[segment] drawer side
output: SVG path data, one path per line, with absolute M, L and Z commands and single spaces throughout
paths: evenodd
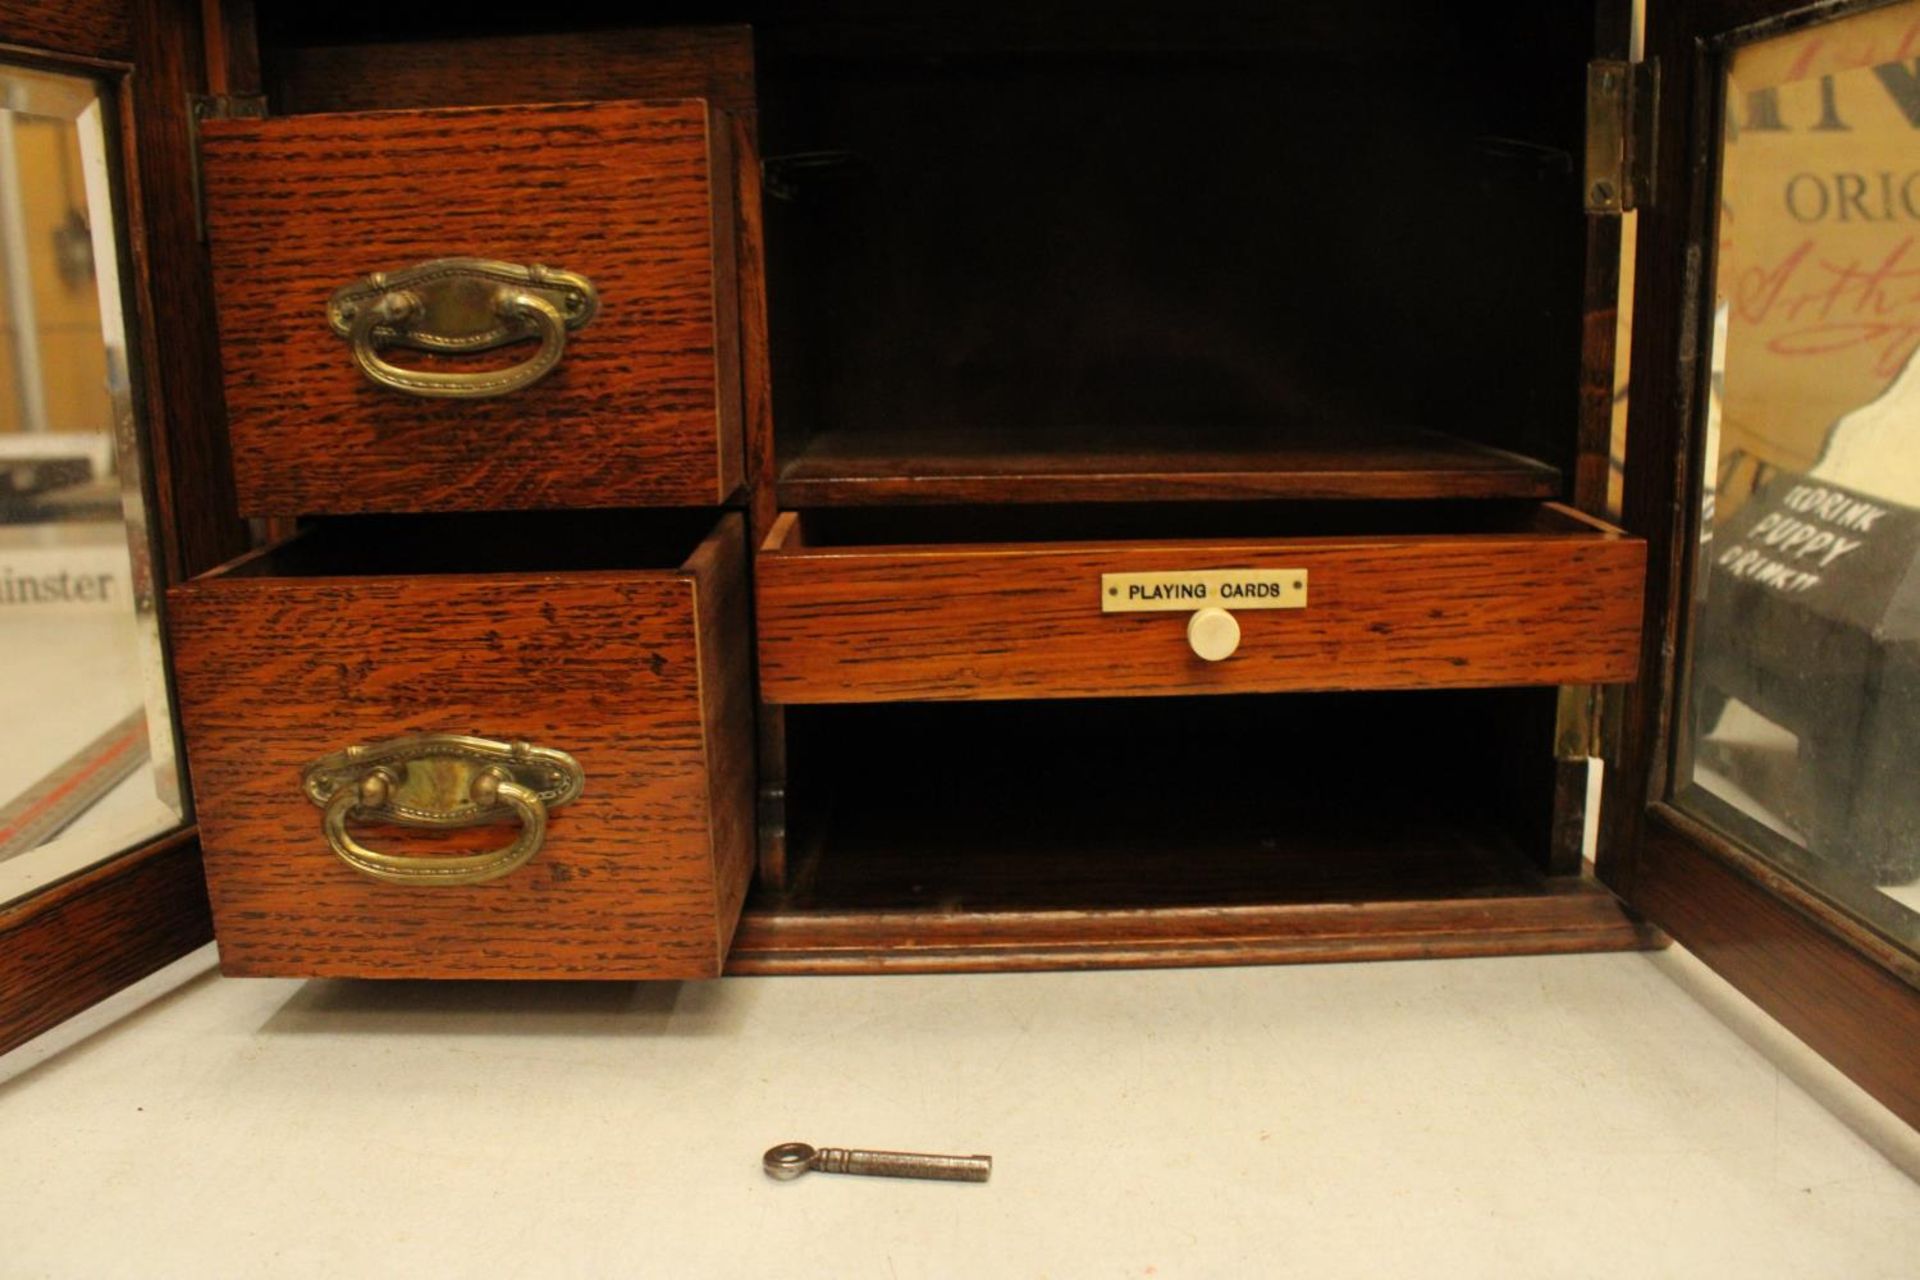
M 702 727 L 707 753 L 708 803 L 719 951 L 727 951 L 745 899 L 755 860 L 754 804 L 755 758 L 753 667 L 749 590 L 743 518 L 729 513 L 693 557 L 696 630 L 700 672 Z

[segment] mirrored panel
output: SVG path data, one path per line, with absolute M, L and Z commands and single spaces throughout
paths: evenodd
M 1920 939 L 1920 368 L 1920 0 L 1910 0 L 1741 47 L 1727 69 L 1712 378 L 1704 442 L 1704 507 L 1674 799 L 1911 949 Z
M 0 65 L 0 656 L 0 904 L 34 891 L 181 823 L 183 813 L 155 605 L 155 583 L 122 298 L 107 87 L 89 78 Z

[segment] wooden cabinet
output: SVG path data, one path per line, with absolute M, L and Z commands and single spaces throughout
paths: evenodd
M 1713 150 L 1736 51 L 1845 15 L 1766 0 L 1652 3 L 1647 61 L 1629 62 L 1629 6 L 1331 4 L 946 6 L 927 14 L 855 3 L 692 5 L 687 26 L 588 24 L 560 11 L 506 30 L 481 16 L 342 5 L 99 3 L 118 45 L 0 7 L 0 36 L 52 56 L 107 55 L 183 92 L 135 99 L 136 251 L 181 287 L 143 312 L 167 499 L 175 677 L 225 964 L 237 972 L 644 976 L 1266 962 L 1648 947 L 1670 930 L 1910 1119 L 1920 1118 L 1920 963 L 1905 936 L 1677 800 L 1700 545 L 1712 344 Z M 322 812 L 301 771 L 329 752 L 438 734 L 549 747 L 576 756 L 586 788 L 550 814 L 543 853 L 483 885 L 408 885 L 372 878 L 328 842 L 389 849 L 397 774 Z M 592 277 L 599 303 L 550 369 L 505 395 L 449 398 L 374 377 L 328 308 L 340 285 L 447 257 L 539 265 Z M 516 839 L 504 783 L 449 764 L 450 812 L 496 818 L 462 834 L 399 832 L 412 859 L 464 859 Z M 1623 458 L 1609 454 L 1623 205 L 1640 220 L 1631 420 Z M 537 323 L 484 357 L 454 349 L 400 354 L 397 328 L 360 334 L 414 373 L 511 371 L 547 351 Z M 196 580 L 235 549 L 239 513 L 274 517 L 275 548 Z M 1607 765 L 1598 845 L 1583 841 L 1592 757 Z M 52 927 L 53 901 L 0 919 L 0 931 Z M 1606 498 L 1613 466 L 1624 465 L 1624 511 Z

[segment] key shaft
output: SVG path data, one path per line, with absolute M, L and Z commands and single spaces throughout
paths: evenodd
M 819 1171 L 867 1176 L 902 1177 L 941 1180 L 984 1182 L 991 1175 L 991 1157 L 981 1155 L 963 1156 L 850 1149 L 827 1148 L 817 1151 L 813 1167 Z
M 857 1175 L 976 1182 L 986 1182 L 991 1174 L 992 1158 L 985 1155 L 962 1156 L 836 1148 L 815 1149 L 804 1143 L 788 1143 L 768 1150 L 762 1162 L 767 1175 L 784 1181 L 810 1171 Z

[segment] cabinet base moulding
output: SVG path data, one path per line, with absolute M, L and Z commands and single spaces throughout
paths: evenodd
M 922 909 L 837 911 L 749 907 L 739 925 L 725 971 L 730 975 L 984 972 L 1266 964 L 1596 952 L 1659 948 L 1668 944 L 1663 934 L 1629 915 L 1609 892 L 1589 881 L 1537 893 L 1456 900 L 1141 910 L 945 912 Z

